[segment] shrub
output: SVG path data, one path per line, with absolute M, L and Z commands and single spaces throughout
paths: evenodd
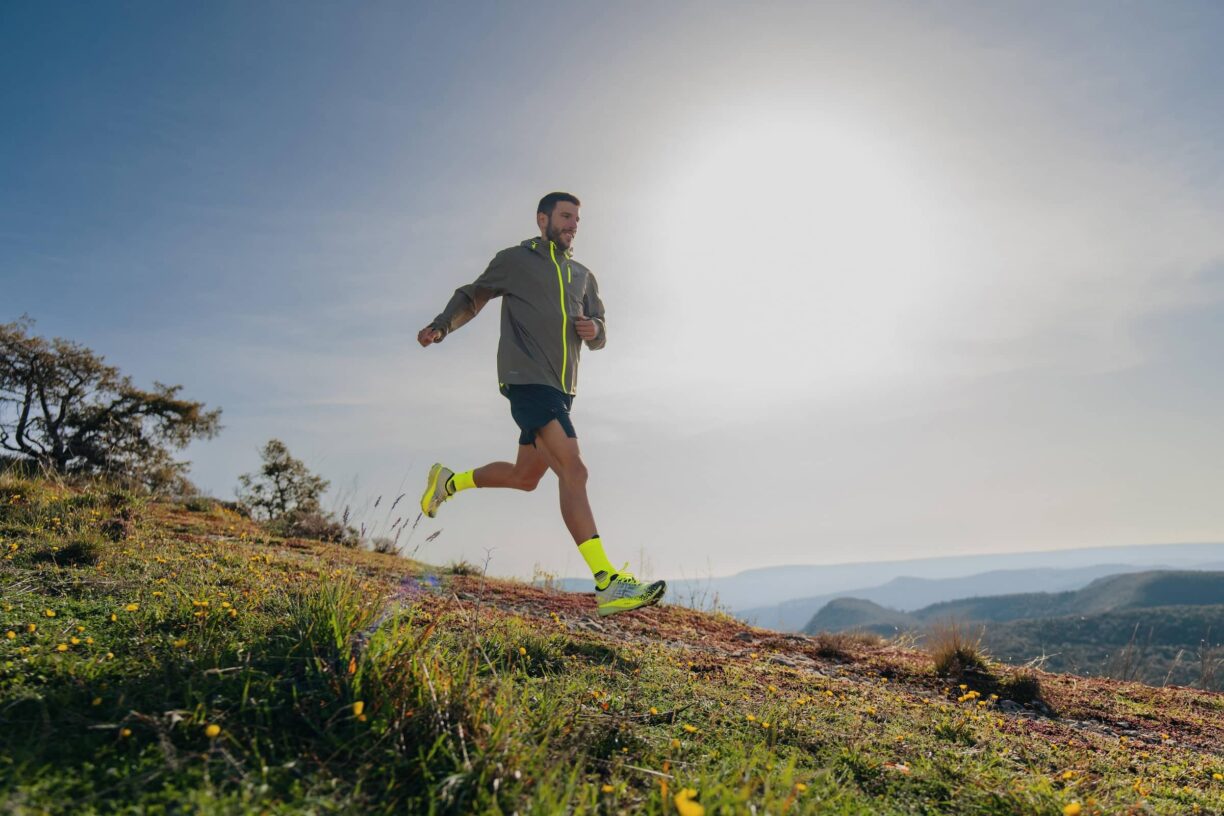
M 1040 699 L 1041 691 L 1040 681 L 1036 673 L 1030 670 L 1021 669 L 1000 681 L 997 692 L 1001 698 L 1008 699 L 1021 704 L 1030 703 Z
M 448 572 L 453 575 L 464 576 L 471 576 L 481 574 L 481 569 L 465 559 L 451 563 L 447 568 Z
M 347 547 L 355 547 L 359 542 L 359 537 L 353 529 L 320 510 L 294 511 L 273 524 L 274 530 L 288 537 L 296 537 L 340 544 Z
M 204 513 L 212 512 L 218 503 L 213 499 L 203 496 L 193 496 L 186 499 L 183 503 L 184 508 L 189 512 Z
M 820 657 L 835 659 L 846 659 L 852 656 L 854 648 L 877 646 L 883 639 L 876 633 L 862 631 L 830 632 L 825 631 L 817 633 L 814 637 L 816 652 Z
M 933 661 L 935 672 L 945 676 L 960 677 L 966 674 L 986 673 L 988 669 L 988 658 L 980 646 L 982 631 L 971 639 L 963 624 L 953 620 L 935 623 L 928 633 L 926 640 L 926 648 Z

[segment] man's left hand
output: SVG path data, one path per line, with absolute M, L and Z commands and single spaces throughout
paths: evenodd
M 576 318 L 575 323 L 576 331 L 579 337 L 584 340 L 593 340 L 598 336 L 599 330 L 599 324 L 594 320 L 583 315 Z

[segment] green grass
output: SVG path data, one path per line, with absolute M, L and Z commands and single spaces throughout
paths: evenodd
M 77 491 L 9 478 L 0 482 L 0 807 L 8 813 L 684 813 L 710 813 L 953 814 L 1061 814 L 1073 802 L 1086 813 L 1224 813 L 1224 763 L 1213 749 L 1131 744 L 1100 733 L 1048 734 L 1041 723 L 1004 714 L 989 697 L 970 696 L 915 661 L 869 640 L 843 643 L 818 673 L 768 662 L 767 655 L 703 651 L 717 633 L 735 625 L 724 617 L 664 607 L 590 632 L 576 625 L 581 601 L 467 574 L 445 574 L 395 557 L 280 539 L 220 506 L 158 504 L 104 489 Z M 1202 704 L 1181 713 L 1218 728 L 1224 711 Z

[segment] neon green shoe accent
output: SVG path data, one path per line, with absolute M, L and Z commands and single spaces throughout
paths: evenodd
M 447 483 L 454 474 L 450 469 L 436 462 L 431 468 L 427 477 L 427 485 L 421 499 L 421 511 L 430 518 L 436 517 L 437 511 L 441 504 L 450 497 L 446 487 Z
M 454 474 L 451 483 L 453 487 L 453 493 L 457 493 L 463 490 L 477 487 L 474 481 L 474 472 L 470 470 L 463 472 Z
M 644 584 L 626 571 L 612 576 L 603 588 L 599 588 L 599 578 L 606 577 L 606 573 L 596 576 L 597 585 L 596 594 L 598 604 L 597 611 L 600 616 L 608 616 L 657 604 L 665 594 L 666 584 L 662 581 L 657 581 L 650 584 Z
M 599 536 L 595 536 L 578 545 L 578 550 L 591 570 L 593 575 L 598 576 L 602 571 L 611 577 L 616 572 L 603 549 L 601 540 Z

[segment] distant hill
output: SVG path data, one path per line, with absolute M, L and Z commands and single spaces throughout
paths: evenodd
M 793 564 L 752 569 L 731 575 L 705 578 L 682 576 L 648 576 L 667 578 L 671 602 L 699 605 L 717 600 L 720 607 L 736 611 L 771 607 L 793 600 L 822 596 L 826 599 L 858 593 L 859 588 L 881 586 L 897 579 L 934 580 L 965 578 L 1001 571 L 1034 570 L 1072 570 L 1110 564 L 1118 565 L 1117 573 L 1129 569 L 1188 569 L 1219 568 L 1224 562 L 1224 542 L 1178 543 L 969 555 L 917 559 L 825 564 Z M 554 580 L 551 586 L 567 591 L 590 592 L 590 578 L 585 577 Z M 977 590 L 898 604 L 898 608 L 914 609 L 935 601 L 970 594 L 992 594 L 993 588 Z M 853 544 L 830 545 L 812 549 L 813 561 L 835 552 L 857 552 Z M 776 615 L 757 614 L 759 625 L 776 627 Z M 1028 585 L 998 588 L 1005 591 L 1031 591 L 1040 587 Z M 819 605 L 792 626 L 798 630 Z M 1053 590 L 1073 588 L 1077 586 L 1052 586 Z
M 891 610 L 864 599 L 836 599 L 820 610 L 804 628 L 804 632 L 839 631 L 858 628 L 885 633 L 902 629 L 921 629 L 933 622 L 943 619 L 972 622 L 998 622 L 1052 618 L 1128 609 L 1175 606 L 1198 606 L 1224 603 L 1224 572 L 1170 571 L 1151 571 L 1100 577 L 1078 591 L 1025 593 L 970 598 L 933 604 L 908 613 Z
M 1224 673 L 1224 572 L 1155 571 L 1104 577 L 1077 591 L 1050 593 L 1023 593 L 936 603 L 910 613 L 891 610 L 864 599 L 840 598 L 827 603 L 809 622 L 804 631 L 869 631 L 888 636 L 904 631 L 922 632 L 943 619 L 979 626 L 982 644 L 993 657 L 1016 665 L 1038 660 L 1048 670 L 1153 683 L 1193 684 L 1214 672 Z
M 739 610 L 734 614 L 746 622 L 783 631 L 800 631 L 827 602 L 839 597 L 851 597 L 870 601 L 887 608 L 897 610 L 915 610 L 935 603 L 974 596 L 984 596 L 1019 592 L 1072 590 L 1084 587 L 1096 578 L 1128 572 L 1147 571 L 1154 567 L 1123 564 L 1096 564 L 1090 566 L 1066 569 L 1046 568 L 1019 570 L 999 570 L 955 578 L 933 579 L 905 576 L 894 579 L 882 585 L 794 600 L 768 606 Z

